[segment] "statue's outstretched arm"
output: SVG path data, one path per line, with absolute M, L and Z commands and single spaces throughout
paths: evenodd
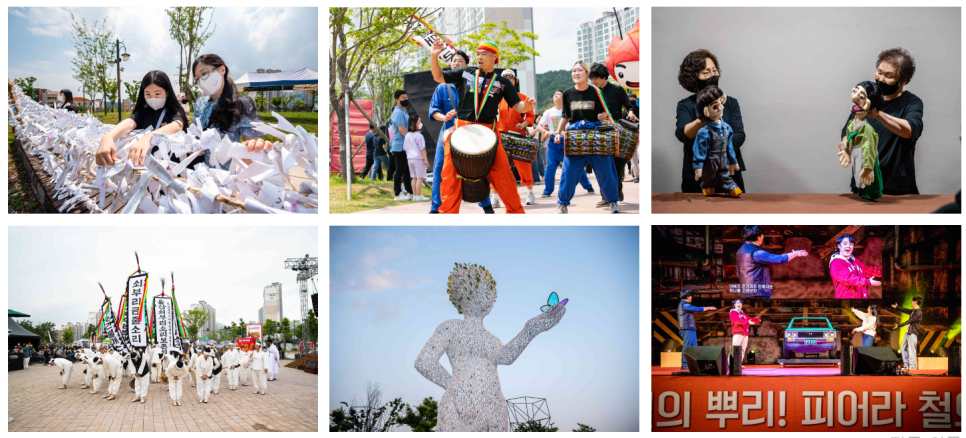
M 559 306 L 555 309 L 541 314 L 529 320 L 521 332 L 501 349 L 498 358 L 498 365 L 510 365 L 516 360 L 526 347 L 538 334 L 548 330 L 559 323 L 566 311 L 565 306 Z
M 459 320 L 448 320 L 438 326 L 430 340 L 427 342 L 415 361 L 415 367 L 419 373 L 429 380 L 443 388 L 444 390 L 448 388 L 451 377 L 450 373 L 440 364 L 439 360 L 444 353 L 456 329 Z

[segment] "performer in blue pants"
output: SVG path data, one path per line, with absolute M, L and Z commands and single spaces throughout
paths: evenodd
M 442 202 L 440 193 L 441 179 L 445 150 L 443 134 L 446 130 L 454 126 L 459 96 L 453 84 L 439 84 L 433 94 L 429 111 L 429 116 L 438 121 L 443 122 L 437 141 L 434 163 L 430 214 L 437 214 Z M 467 66 L 469 59 L 468 55 L 460 49 L 451 61 L 450 68 L 457 68 Z M 478 205 L 488 214 L 494 213 L 489 196 Z
M 553 96 L 554 107 L 547 109 L 541 118 L 537 128 L 545 137 L 543 146 L 546 150 L 546 166 L 544 172 L 545 188 L 541 197 L 546 198 L 550 197 L 554 192 L 557 168 L 564 158 L 564 149 L 562 139 L 555 142 L 552 134 L 557 131 L 557 127 L 562 117 L 563 99 L 563 90 L 558 89 Z M 579 184 L 590 193 L 594 193 L 594 190 L 585 172 L 580 177 Z
M 691 304 L 692 298 L 692 290 L 683 290 L 680 294 L 680 298 L 677 311 L 679 334 L 683 342 L 682 349 L 682 370 L 688 370 L 685 358 L 684 351 L 687 347 L 697 346 L 697 329 L 694 317 L 694 312 L 712 311 L 717 309 L 713 307 L 696 307 Z

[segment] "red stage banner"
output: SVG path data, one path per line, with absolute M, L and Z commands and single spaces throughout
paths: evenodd
M 903 432 L 926 431 L 961 432 L 961 379 L 957 377 L 907 376 L 829 376 L 745 377 L 654 376 L 652 380 L 652 409 L 651 432 L 687 431 L 786 432 Z

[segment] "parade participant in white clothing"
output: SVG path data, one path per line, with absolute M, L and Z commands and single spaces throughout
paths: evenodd
M 229 390 L 234 390 L 237 388 L 239 371 L 240 357 L 239 351 L 237 345 L 232 345 L 230 349 L 222 356 L 222 362 L 224 367 L 225 367 L 228 380 L 228 386 Z
M 250 368 L 253 351 L 247 352 L 240 352 L 239 369 L 240 374 L 242 382 L 242 386 L 248 386 L 248 382 L 249 374 L 251 373 Z
M 255 344 L 255 350 L 251 358 L 251 367 L 253 374 L 253 383 L 255 387 L 255 392 L 264 395 L 267 388 L 267 379 L 269 358 L 265 352 L 261 350 L 261 343 L 259 342 Z
M 163 368 L 162 359 L 165 353 L 160 346 L 156 345 L 151 349 L 151 353 L 149 357 L 151 358 L 151 381 L 155 383 L 160 383 L 160 375 Z
M 212 379 L 214 364 L 211 349 L 206 347 L 203 351 L 201 355 L 196 356 L 195 363 L 195 367 L 197 379 L 197 392 L 200 403 L 208 403 L 212 386 Z
M 119 390 L 123 373 L 122 365 L 121 361 L 110 354 L 103 356 L 103 374 L 108 380 L 108 394 L 101 397 L 110 400 L 115 400 Z
M 213 354 L 212 358 L 214 366 L 212 373 L 211 382 L 211 393 L 217 394 L 220 386 L 220 382 L 223 374 L 222 373 L 224 366 L 221 360 L 219 359 L 217 354 Z
M 61 358 L 55 358 L 50 360 L 49 364 L 53 365 L 57 367 L 61 368 L 60 374 L 63 376 L 63 385 L 57 389 L 66 389 L 69 379 L 72 368 L 72 364 L 69 360 Z
M 182 361 L 183 358 L 180 352 L 174 351 L 168 356 L 174 360 L 169 360 L 165 372 L 168 378 L 168 392 L 174 406 L 178 406 L 182 405 L 181 399 L 183 392 L 183 388 L 182 383 L 184 378 L 187 374 L 186 364 Z
M 127 360 L 130 362 L 135 383 L 135 396 L 132 402 L 140 401 L 143 405 L 147 396 L 150 380 L 149 357 L 144 357 L 139 350 L 136 349 L 127 355 Z
M 279 351 L 274 343 L 270 340 L 267 341 L 268 347 L 267 352 L 269 364 L 268 369 L 268 381 L 275 381 L 279 369 L 278 362 L 280 358 Z
M 80 387 L 83 389 L 87 389 L 91 388 L 93 380 L 93 361 L 92 363 L 93 356 L 92 351 L 88 349 L 75 356 L 81 363 L 84 375 L 85 383 Z
M 103 358 L 99 355 L 90 360 L 91 364 L 92 374 L 92 389 L 89 394 L 98 394 L 101 384 L 104 379 L 103 364 Z

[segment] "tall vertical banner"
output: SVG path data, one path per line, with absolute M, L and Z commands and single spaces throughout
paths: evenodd
M 108 301 L 108 303 L 104 310 L 104 315 L 101 326 L 99 329 L 99 333 L 103 333 L 107 338 L 111 340 L 114 349 L 123 356 L 128 353 L 127 343 L 123 339 L 113 312 Z
M 147 343 L 147 338 L 144 308 L 145 295 L 148 278 L 147 272 L 141 271 L 128 278 L 127 297 L 125 309 L 127 314 L 126 325 L 130 345 L 136 347 L 146 347 Z
M 164 296 L 154 297 L 153 309 L 154 307 L 155 331 L 156 340 L 166 354 L 172 351 L 182 352 L 180 337 L 174 316 L 174 308 L 172 298 Z

